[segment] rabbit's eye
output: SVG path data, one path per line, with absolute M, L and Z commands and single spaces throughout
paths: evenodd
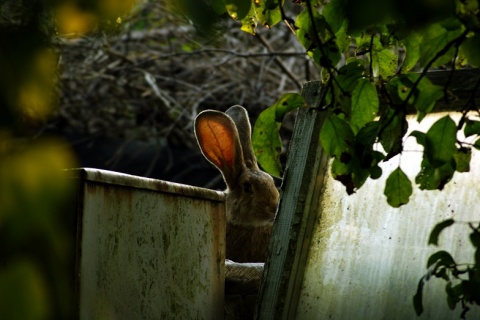
M 246 193 L 252 194 L 252 192 L 253 192 L 251 183 L 247 182 L 244 182 L 243 185 L 243 191 Z

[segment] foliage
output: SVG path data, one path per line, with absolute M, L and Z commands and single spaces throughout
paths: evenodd
M 74 317 L 74 294 L 75 268 L 74 264 L 75 212 L 62 212 L 72 193 L 72 186 L 63 169 L 75 166 L 75 160 L 71 151 L 63 142 L 51 137 L 38 138 L 31 130 L 34 124 L 46 122 L 55 110 L 58 102 L 57 73 L 58 56 L 52 45 L 52 35 L 74 38 L 103 29 L 111 30 L 121 23 L 125 13 L 131 8 L 133 2 L 129 0 L 116 2 L 79 0 L 75 1 L 0 1 L 0 38 L 3 44 L 0 49 L 0 129 L 0 319 L 66 319 Z
M 466 320 L 466 315 L 472 305 L 480 305 L 480 223 L 477 227 L 472 223 L 468 223 L 471 232 L 469 238 L 474 250 L 474 263 L 457 263 L 454 259 L 448 252 L 443 250 L 436 252 L 429 257 L 427 264 L 427 272 L 420 280 L 417 287 L 417 291 L 413 298 L 413 302 L 416 314 L 420 316 L 423 312 L 423 289 L 427 281 L 434 277 L 442 279 L 446 282 L 445 289 L 447 296 L 447 303 L 450 309 L 454 309 L 460 303 L 462 310 L 460 317 Z M 455 223 L 460 223 L 452 219 L 448 219 L 436 225 L 430 234 L 429 243 L 438 246 L 438 240 L 441 232 Z
M 477 40 L 480 34 L 479 1 L 445 0 L 433 2 L 405 2 L 372 0 L 361 2 L 350 0 L 311 0 L 295 1 L 293 6 L 283 1 L 240 1 L 211 0 L 214 11 L 240 21 L 242 30 L 254 34 L 259 26 L 270 28 L 282 21 L 291 29 L 310 57 L 321 69 L 321 79 L 325 88 L 321 104 L 327 108 L 328 116 L 320 135 L 322 143 L 328 155 L 333 158 L 332 175 L 345 186 L 349 194 L 361 187 L 368 178 L 377 178 L 381 173 L 378 163 L 389 160 L 403 151 L 403 142 L 408 128 L 406 117 L 408 113 L 416 112 L 418 122 L 435 110 L 435 106 L 449 91 L 449 83 L 442 87 L 431 82 L 426 76 L 429 70 L 447 64 L 453 73 L 458 64 L 477 67 L 480 50 Z M 456 172 L 467 172 L 471 149 L 480 143 L 471 144 L 457 139 L 458 133 L 464 129 L 471 135 L 480 135 L 471 111 L 478 113 L 474 98 L 479 82 L 472 91 L 472 98 L 461 108 L 462 118 L 457 125 L 448 117 L 442 118 L 425 134 L 417 132 L 413 134 L 424 148 L 424 155 L 421 169 L 414 181 L 421 190 L 443 189 Z M 412 183 L 399 169 L 391 173 L 385 191 L 388 202 L 395 207 L 408 203 Z M 261 164 L 274 175 L 280 173 L 276 165 L 274 170 L 268 163 L 278 163 L 278 152 L 265 139 L 256 142 Z M 253 130 L 272 133 L 279 130 L 279 122 L 270 117 L 270 122 L 263 120 L 256 124 Z M 291 12 L 299 12 L 296 16 Z

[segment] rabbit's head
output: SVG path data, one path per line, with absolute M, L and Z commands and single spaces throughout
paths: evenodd
M 242 106 L 233 106 L 224 113 L 218 111 L 208 110 L 201 112 L 195 120 L 195 135 L 204 156 L 220 170 L 227 185 L 226 198 L 226 205 L 227 223 L 242 226 L 260 226 L 273 225 L 279 194 L 272 177 L 258 168 L 251 141 L 251 129 L 247 112 Z

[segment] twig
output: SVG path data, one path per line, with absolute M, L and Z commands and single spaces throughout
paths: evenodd
M 302 84 L 291 72 L 283 63 L 278 57 L 279 56 L 274 56 L 274 61 L 285 73 L 295 84 L 300 90 L 302 86 Z M 266 47 L 269 52 L 269 53 L 273 52 L 273 48 L 271 46 L 261 35 L 257 33 L 256 36 L 262 44 Z

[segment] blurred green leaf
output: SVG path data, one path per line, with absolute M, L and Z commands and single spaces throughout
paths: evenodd
M 409 179 L 400 167 L 399 167 L 391 173 L 387 179 L 385 188 L 384 193 L 387 198 L 387 201 L 392 207 L 397 208 L 403 205 L 408 203 L 410 197 L 413 191 L 411 183 Z
M 225 4 L 225 0 L 211 0 L 210 3 L 214 11 L 219 15 L 223 14 L 223 13 L 227 12 L 227 9 Z
M 429 241 L 428 239 L 428 244 L 438 245 L 438 239 L 441 232 L 446 228 L 454 224 L 456 222 L 452 219 L 448 219 L 446 220 L 441 222 L 436 225 L 430 234 Z
M 49 310 L 52 307 L 46 282 L 42 273 L 32 260 L 18 260 L 12 261 L 7 265 L 2 265 L 0 269 L 0 318 L 12 320 L 41 320 L 50 318 Z

